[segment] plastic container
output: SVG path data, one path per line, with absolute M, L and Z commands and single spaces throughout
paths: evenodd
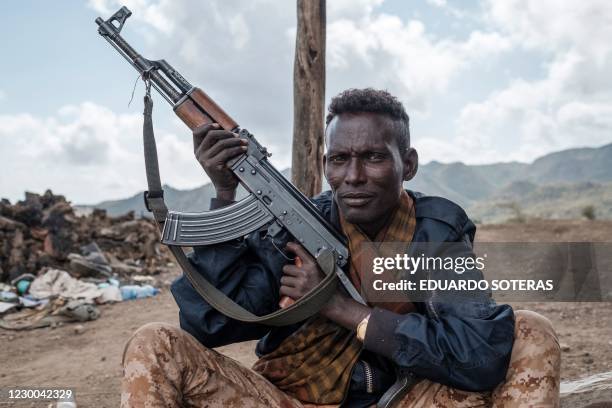
M 77 408 L 77 405 L 75 400 L 73 396 L 68 399 L 64 400 L 57 401 L 56 408 Z
M 18 281 L 16 285 L 18 295 L 24 295 L 28 290 L 31 283 L 31 280 L 23 279 L 19 281 Z
M 137 285 L 128 285 L 120 287 L 122 298 L 124 300 L 138 299 L 155 296 L 159 293 L 159 289 L 152 287 L 154 286 L 148 285 L 139 286 Z

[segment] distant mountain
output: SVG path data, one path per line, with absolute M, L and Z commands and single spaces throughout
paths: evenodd
M 576 148 L 548 154 L 537 159 L 531 164 L 515 162 L 480 165 L 469 165 L 459 162 L 446 164 L 434 161 L 420 167 L 416 178 L 404 184 L 407 188 L 430 195 L 443 196 L 466 208 L 470 216 L 484 222 L 496 222 L 511 218 L 517 210 L 526 216 L 536 216 L 546 218 L 578 218 L 585 206 L 593 205 L 597 218 L 612 218 L 612 143 L 598 148 Z M 185 211 L 200 211 L 208 209 L 210 198 L 214 196 L 214 188 L 210 183 L 194 189 L 182 190 L 164 186 L 166 200 L 170 208 Z M 125 199 L 102 202 L 94 207 L 106 209 L 110 215 L 118 215 L 132 210 L 139 214 L 146 214 L 141 193 Z M 289 178 L 290 169 L 285 169 L 282 173 Z M 324 182 L 324 189 L 330 188 Z M 239 195 L 245 195 L 243 190 Z
M 521 169 L 523 165 L 519 163 L 505 163 L 493 165 L 481 166 L 467 165 L 460 162 L 445 164 L 435 161 L 420 167 L 415 178 L 406 184 L 407 188 L 430 195 L 443 196 L 464 206 L 486 198 L 496 190 L 498 185 L 507 183 L 517 171 Z
M 612 143 L 598 148 L 576 148 L 548 154 L 537 159 L 531 164 L 514 162 L 483 165 L 466 165 L 462 163 L 443 164 L 438 162 L 432 162 L 421 167 L 415 179 L 406 184 L 407 187 L 431 195 L 436 195 L 448 198 L 467 208 L 494 197 L 503 191 L 505 200 L 521 201 L 525 188 L 550 184 L 593 182 L 605 183 L 612 182 Z
M 548 219 L 574 219 L 583 217 L 585 209 L 592 206 L 595 217 L 599 219 L 612 219 L 612 182 L 600 183 L 586 182 L 545 184 L 540 186 L 530 182 L 521 181 L 512 183 L 494 194 L 487 199 L 475 203 L 467 208 L 468 213 L 473 219 L 489 223 L 502 222 L 511 219 L 534 217 Z
M 186 212 L 197 212 L 209 209 L 210 199 L 216 196 L 214 187 L 210 182 L 199 187 L 192 189 L 180 190 L 167 185 L 163 186 L 165 200 L 169 208 Z M 95 205 L 92 207 L 105 209 L 109 215 L 115 216 L 123 214 L 130 211 L 134 211 L 136 215 L 149 216 L 149 212 L 145 209 L 143 196 L 144 192 L 140 192 L 128 198 L 119 200 L 105 201 Z M 237 198 L 241 198 L 246 195 L 246 191 L 240 187 L 237 193 Z M 290 177 L 290 168 L 280 172 L 286 177 Z
M 209 183 L 197 188 L 186 190 L 179 190 L 167 185 L 163 186 L 165 199 L 170 208 L 190 212 L 200 211 L 208 209 L 210 198 L 214 197 L 215 191 L 213 185 Z M 141 192 L 125 199 L 101 202 L 93 207 L 105 209 L 109 215 L 120 215 L 133 210 L 138 215 L 149 215 L 144 205 L 143 192 Z
M 571 149 L 549 154 L 537 159 L 529 166 L 528 171 L 524 171 L 520 178 L 536 182 L 540 184 L 547 183 L 592 181 L 590 182 L 604 182 L 612 180 L 612 143 L 598 148 L 583 148 Z

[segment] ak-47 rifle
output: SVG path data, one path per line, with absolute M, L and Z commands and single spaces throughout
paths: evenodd
M 209 304 L 227 316 L 238 320 L 280 326 L 301 321 L 317 312 L 335 292 L 338 279 L 356 301 L 365 303 L 341 268 L 347 263 L 349 254 L 344 237 L 321 215 L 313 203 L 275 169 L 267 159 L 269 154 L 246 129 L 242 128 L 202 90 L 193 86 L 165 60 L 152 61 L 142 57 L 119 34 L 131 12 L 124 6 L 107 20 L 97 17 L 98 31 L 141 75 L 147 86 L 145 100 L 144 149 L 148 186 L 145 198 L 147 209 L 152 212 L 161 229 L 162 243 L 168 245 L 192 285 Z M 314 257 L 326 276 L 320 284 L 292 305 L 264 316 L 257 316 L 237 304 L 216 288 L 195 270 L 184 254 L 181 246 L 196 246 L 216 244 L 243 237 L 256 230 L 267 227 L 267 237 L 273 237 L 285 229 Z M 234 174 L 249 193 L 248 197 L 224 208 L 198 213 L 185 213 L 167 210 L 163 197 L 151 117 L 152 103 L 149 93 L 151 85 L 172 105 L 178 117 L 192 130 L 200 126 L 216 122 L 224 129 L 232 131 L 248 141 L 247 151 L 229 163 Z

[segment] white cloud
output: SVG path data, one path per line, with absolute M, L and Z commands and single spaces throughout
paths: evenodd
M 612 35 L 612 10 L 608 2 L 596 1 L 557 2 L 549 1 L 528 2 L 520 0 L 502 2 L 490 1 L 488 13 L 490 21 L 517 46 L 539 51 L 548 56 L 545 78 L 529 81 L 518 78 L 504 89 L 496 90 L 484 101 L 467 104 L 462 110 L 458 120 L 459 137 L 457 143 L 469 143 L 475 150 L 477 160 L 531 160 L 540 155 L 551 151 L 580 146 L 602 145 L 611 141 L 612 123 L 607 116 L 612 110 L 612 91 L 610 87 L 609 74 L 612 70 L 612 44 L 608 40 Z
M 577 0 L 571 1 L 541 0 L 537 1 L 521 0 L 513 0 L 501 1 L 487 0 L 487 16 L 491 22 L 510 35 L 520 45 L 554 51 L 565 50 L 569 48 L 579 48 L 583 52 L 592 56 L 607 54 L 612 33 L 612 9 L 608 0 Z
M 63 106 L 51 117 L 38 117 L 28 114 L 0 115 L 0 162 L 10 170 L 10 177 L 1 177 L 0 188 L 3 196 L 14 200 L 21 198 L 24 190 L 42 192 L 48 187 L 78 203 L 92 203 L 111 198 L 124 197 L 146 189 L 142 151 L 142 114 L 117 114 L 106 108 L 89 102 L 74 106 Z M 178 187 L 192 187 L 203 183 L 207 178 L 193 157 L 193 151 L 189 132 L 179 136 L 156 128 L 156 134 L 163 181 Z
M 219 0 L 200 2 L 185 0 L 133 0 L 127 4 L 141 24 L 158 29 L 158 24 L 146 16 L 156 13 L 164 16 L 172 30 L 170 36 L 161 28 L 153 35 L 156 53 L 181 69 L 187 78 L 204 87 L 211 95 L 234 113 L 239 121 L 256 131 L 270 142 L 281 143 L 286 152 L 290 147 L 292 71 L 295 29 L 295 2 L 265 0 L 224 2 Z M 346 88 L 370 86 L 389 89 L 400 97 L 410 111 L 428 112 L 432 98 L 446 89 L 450 81 L 471 65 L 509 48 L 509 41 L 497 33 L 474 30 L 464 42 L 437 37 L 428 33 L 422 22 L 417 20 L 406 21 L 380 11 L 383 0 L 335 0 L 327 3 L 327 92 L 329 97 Z M 119 0 L 91 0 L 89 4 L 101 13 L 119 7 Z
M 470 154 L 468 147 L 457 143 L 448 143 L 441 138 L 437 138 L 432 136 L 420 136 L 415 140 L 414 144 L 417 150 L 420 164 L 428 163 L 431 161 L 440 161 L 446 163 L 464 161 Z
M 382 4 L 384 0 L 331 0 L 326 2 L 327 8 L 327 14 L 328 22 L 340 19 L 360 19 L 368 16 L 372 14 L 374 10 Z
M 97 11 L 103 15 L 105 19 L 116 12 L 122 6 L 126 6 L 133 13 L 129 21 L 136 20 L 151 26 L 162 33 L 167 34 L 171 34 L 175 27 L 173 22 L 165 12 L 169 2 L 164 0 L 156 3 L 152 3 L 146 0 L 88 0 L 88 6 Z
M 448 6 L 447 5 L 447 1 L 445 0 L 426 0 L 428 4 L 429 4 L 435 7 L 440 7 L 440 8 Z
M 388 89 L 402 99 L 409 111 L 428 112 L 431 99 L 446 90 L 450 81 L 473 63 L 509 49 L 511 44 L 506 38 L 494 32 L 473 31 L 465 41 L 438 39 L 428 34 L 422 22 L 417 20 L 402 21 L 399 17 L 381 13 L 366 16 L 359 20 L 339 19 L 328 24 L 328 59 L 331 70 L 348 74 L 341 82 L 355 81 L 359 85 L 363 84 Z

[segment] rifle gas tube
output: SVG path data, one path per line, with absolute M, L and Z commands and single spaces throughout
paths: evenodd
M 152 61 L 142 57 L 121 37 L 120 32 L 131 13 L 125 6 L 107 20 L 97 17 L 98 32 L 141 74 L 147 85 L 145 100 L 144 148 L 148 187 L 145 197 L 146 207 L 152 211 L 161 229 L 162 242 L 169 247 L 195 289 L 209 304 L 228 316 L 237 320 L 280 326 L 301 321 L 317 312 L 333 294 L 339 279 L 354 300 L 365 303 L 341 268 L 347 263 L 349 254 L 344 238 L 320 213 L 313 203 L 285 178 L 267 159 L 269 154 L 247 130 L 243 129 L 201 89 L 194 87 L 165 60 Z M 211 284 L 196 271 L 185 256 L 181 247 L 217 244 L 242 237 L 258 229 L 267 227 L 268 237 L 274 237 L 284 228 L 315 258 L 326 276 L 320 284 L 293 305 L 264 316 L 257 316 L 238 305 Z M 153 86 L 172 106 L 178 117 L 192 130 L 199 126 L 215 122 L 223 128 L 237 133 L 249 142 L 247 151 L 230 163 L 231 169 L 249 194 L 246 198 L 224 208 L 198 213 L 186 213 L 167 210 L 163 197 L 151 117 L 152 103 L 148 94 L 149 86 Z

